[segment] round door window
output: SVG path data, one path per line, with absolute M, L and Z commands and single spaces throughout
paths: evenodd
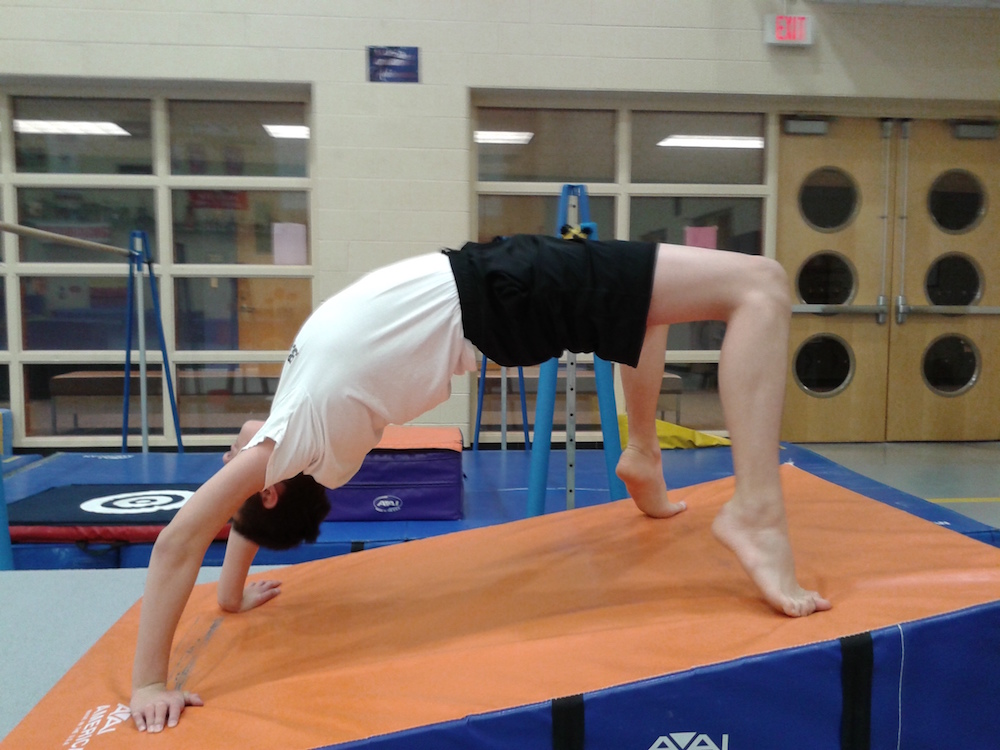
M 955 334 L 947 334 L 937 339 L 925 350 L 922 367 L 924 380 L 931 390 L 941 395 L 952 396 L 958 395 L 970 389 L 978 379 L 980 364 L 979 353 L 973 342 L 963 336 Z
M 985 211 L 985 196 L 983 188 L 978 179 L 968 171 L 955 169 L 944 172 L 932 184 L 928 199 L 928 209 L 936 225 L 946 232 L 959 233 L 967 231 L 974 227 Z
M 852 351 L 844 340 L 831 334 L 821 334 L 810 338 L 799 347 L 794 359 L 794 369 L 797 382 L 801 388 L 812 395 L 821 396 L 832 396 L 843 391 L 853 377 L 854 364 Z
M 926 276 L 925 289 L 928 300 L 935 305 L 954 305 L 963 306 L 970 305 L 980 299 L 982 287 L 981 272 L 971 258 L 961 254 L 949 254 L 939 258 L 931 265 Z
M 838 231 L 848 225 L 855 215 L 858 205 L 858 190 L 852 178 L 842 170 L 831 167 L 824 167 L 814 171 L 807 176 L 799 191 L 799 208 L 806 221 L 815 229 L 826 232 Z
M 855 271 L 847 259 L 838 253 L 826 251 L 814 255 L 807 259 L 800 269 L 796 281 L 796 286 L 800 299 L 807 304 L 844 304 L 852 299 L 855 291 Z

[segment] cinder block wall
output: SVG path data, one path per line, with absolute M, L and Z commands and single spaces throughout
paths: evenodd
M 0 84 L 29 79 L 254 82 L 307 84 L 312 88 L 313 200 L 312 233 L 316 266 L 315 302 L 325 298 L 367 270 L 399 258 L 465 241 L 472 227 L 474 176 L 470 146 L 471 90 L 704 93 L 754 97 L 857 98 L 991 103 L 1000 100 L 1000 11 L 987 9 L 934 9 L 909 5 L 825 4 L 778 0 L 431 0 L 284 0 L 0 0 Z M 397 85 L 366 83 L 366 46 L 401 45 L 420 47 L 421 84 Z M 763 41 L 763 16 L 782 12 L 814 14 L 816 43 L 805 49 L 767 47 Z M 454 399 L 435 412 L 430 421 L 461 424 L 468 420 L 468 393 L 465 381 L 456 384 Z

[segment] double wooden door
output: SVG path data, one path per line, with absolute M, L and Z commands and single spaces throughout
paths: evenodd
M 779 184 L 777 256 L 791 276 L 795 297 L 783 439 L 799 442 L 1000 440 L 1000 141 L 995 123 L 840 118 L 812 119 L 786 118 L 779 143 Z

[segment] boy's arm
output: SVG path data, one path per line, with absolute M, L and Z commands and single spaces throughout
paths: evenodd
M 227 452 L 223 456 L 223 462 L 227 463 L 240 452 L 245 445 L 251 440 L 265 423 L 259 420 L 249 420 L 243 424 L 239 433 Z
M 258 581 L 246 586 L 246 578 L 259 546 L 232 530 L 227 541 L 226 551 L 218 585 L 217 599 L 221 609 L 230 612 L 242 612 L 263 604 L 280 594 L 280 582 L 272 580 Z M 244 447 L 256 434 L 264 424 L 264 421 L 251 420 L 244 423 L 237 437 L 223 458 L 223 462 L 227 463 L 240 453 Z
M 210 543 L 247 497 L 262 489 L 267 462 L 274 444 L 267 439 L 260 444 L 244 451 L 229 461 L 191 497 L 157 539 L 151 556 L 142 603 L 133 672 L 132 715 L 138 729 L 154 732 L 176 724 L 185 705 L 201 705 L 201 699 L 196 695 L 166 688 L 170 652 L 175 631 Z
M 220 607 L 227 612 L 243 612 L 265 603 L 280 594 L 280 581 L 272 580 L 255 581 L 247 585 L 246 577 L 259 546 L 237 533 L 234 529 L 230 529 L 224 560 L 218 584 L 217 596 Z

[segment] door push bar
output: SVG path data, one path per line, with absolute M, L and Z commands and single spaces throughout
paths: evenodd
M 877 303 L 873 305 L 816 304 L 798 304 L 792 306 L 792 313 L 799 314 L 837 315 L 843 314 L 850 315 L 875 315 L 878 324 L 886 324 L 889 312 L 888 300 L 884 296 L 880 296 Z
M 909 315 L 983 316 L 1000 316 L 1000 307 L 968 305 L 908 305 L 903 296 L 896 297 L 896 322 L 902 326 Z M 890 308 L 884 297 L 880 297 L 878 303 L 873 305 L 809 304 L 792 305 L 792 313 L 797 314 L 840 315 L 875 315 L 878 324 L 886 324 Z
M 903 324 L 909 315 L 983 316 L 1000 316 L 1000 307 L 994 307 L 970 305 L 908 305 L 904 296 L 899 296 L 896 300 L 896 320 L 898 324 Z

